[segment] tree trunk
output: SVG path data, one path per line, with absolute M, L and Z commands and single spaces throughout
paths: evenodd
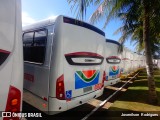
M 149 103 L 153 104 L 157 104 L 158 102 L 158 100 L 156 91 L 155 80 L 154 82 L 153 66 L 152 56 L 151 49 L 151 42 L 149 38 L 149 28 L 150 30 L 149 26 L 150 28 L 149 23 L 149 12 L 150 6 L 146 3 L 149 1 L 143 0 L 144 12 L 143 28 L 143 39 L 145 46 L 146 63 L 147 76 L 148 82 L 149 94 L 148 98 L 149 96 Z

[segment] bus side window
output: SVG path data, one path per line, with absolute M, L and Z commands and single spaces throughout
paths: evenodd
M 27 61 L 37 63 L 43 64 L 45 59 L 46 44 L 47 38 L 47 31 L 45 30 L 37 30 L 39 31 L 31 32 L 24 33 L 23 38 L 24 55 L 24 61 Z
M 34 46 L 33 50 L 34 58 L 33 57 L 34 62 L 43 63 L 44 63 L 45 58 L 46 46 L 47 36 L 47 32 L 44 30 L 39 30 L 41 31 L 37 31 L 35 32 L 34 41 Z
M 31 52 L 31 47 L 33 44 L 33 40 L 34 32 L 26 32 L 28 33 L 24 33 L 23 38 L 23 45 L 24 57 L 24 61 L 32 61 L 31 54 L 32 50 Z

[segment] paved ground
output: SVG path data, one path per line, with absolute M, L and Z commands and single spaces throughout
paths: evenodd
M 120 82 L 115 85 L 106 87 L 104 90 L 103 95 L 98 98 L 92 100 L 87 103 L 70 110 L 59 114 L 50 116 L 43 113 L 42 114 L 43 118 L 41 119 L 46 120 L 51 120 L 49 119 L 56 120 L 69 120 L 73 119 L 80 120 L 84 118 L 87 115 L 94 109 L 102 102 L 111 95 L 119 88 L 124 84 L 126 83 L 126 80 Z M 123 89 L 113 96 L 110 100 L 103 105 L 105 106 L 100 107 L 96 112 L 87 118 L 87 119 L 91 120 L 92 119 L 106 119 L 110 116 L 110 112 L 107 111 L 107 110 L 119 96 L 123 94 L 127 89 L 132 82 L 128 82 L 123 88 Z M 35 108 L 34 108 L 28 104 L 24 102 L 23 103 L 23 112 L 41 112 Z M 27 120 L 35 120 L 35 118 L 27 118 Z

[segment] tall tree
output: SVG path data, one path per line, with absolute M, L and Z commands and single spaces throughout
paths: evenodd
M 151 43 L 150 33 L 154 34 L 155 35 L 159 37 L 160 33 L 157 34 L 156 30 L 160 28 L 154 23 L 159 23 L 158 19 L 160 16 L 160 1 L 158 0 L 68 0 L 68 2 L 73 5 L 72 6 L 71 8 L 75 8 L 75 12 L 77 10 L 79 17 L 83 19 L 86 14 L 87 8 L 91 5 L 93 5 L 98 6 L 96 10 L 93 13 L 91 17 L 90 22 L 94 24 L 96 22 L 104 18 L 105 19 L 104 28 L 105 28 L 109 21 L 115 18 L 120 18 L 125 17 L 121 20 L 123 20 L 123 25 L 121 31 L 122 33 L 121 42 L 124 43 L 126 39 L 132 35 L 132 34 L 136 34 L 135 38 L 136 36 L 139 43 L 144 43 L 145 52 L 146 58 L 146 66 L 148 78 L 149 98 L 149 102 L 152 104 L 156 104 L 158 101 L 156 91 L 155 81 L 154 80 L 153 67 L 151 47 Z M 153 21 L 155 22 L 150 22 Z
M 149 93 L 150 99 L 149 99 L 151 103 L 156 103 L 158 101 L 156 92 L 155 88 L 155 84 L 153 70 L 153 65 L 152 58 L 151 45 L 150 47 L 151 43 L 151 40 L 149 39 L 150 25 L 149 19 L 151 18 L 149 18 L 150 10 L 151 8 L 149 2 L 151 1 L 147 2 L 146 0 L 142 0 L 143 14 L 143 39 L 145 47 L 146 63 L 146 68 L 148 77 L 148 81 Z
M 144 51 L 144 47 L 143 34 L 143 19 L 137 19 L 139 18 L 135 17 L 135 14 L 129 14 L 123 13 L 119 13 L 118 18 L 119 16 L 120 20 L 124 21 L 124 23 L 125 23 L 126 19 L 128 22 L 126 23 L 130 23 L 132 24 L 123 24 L 122 26 L 115 31 L 115 34 L 122 32 L 122 35 L 119 40 L 121 42 L 125 41 L 128 37 L 130 38 L 131 42 L 135 42 L 136 48 L 137 52 L 141 52 Z M 160 38 L 159 34 L 160 32 L 160 28 L 158 27 L 155 28 L 155 26 L 160 26 L 160 25 L 159 21 L 157 24 L 157 20 L 159 16 L 160 17 L 159 13 L 158 16 L 156 14 L 156 19 L 153 19 L 152 15 L 151 16 L 152 19 L 150 19 L 150 31 L 149 36 L 151 40 L 151 47 L 152 55 L 155 56 L 160 55 Z M 134 23 L 131 22 L 134 21 Z M 130 18 L 132 19 L 129 19 Z

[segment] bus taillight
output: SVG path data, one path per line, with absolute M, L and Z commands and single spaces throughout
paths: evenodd
M 57 79 L 56 86 L 56 98 L 62 100 L 66 99 L 65 98 L 65 94 L 64 83 L 64 75 L 62 75 Z
M 19 113 L 20 112 L 21 100 L 21 94 L 20 90 L 12 86 L 10 86 L 8 96 L 6 107 L 5 112 L 12 112 Z M 6 117 L 2 120 L 9 120 L 10 119 L 15 120 L 19 120 L 19 118 L 17 117 L 12 117 L 14 118 L 10 117 L 12 118 Z

